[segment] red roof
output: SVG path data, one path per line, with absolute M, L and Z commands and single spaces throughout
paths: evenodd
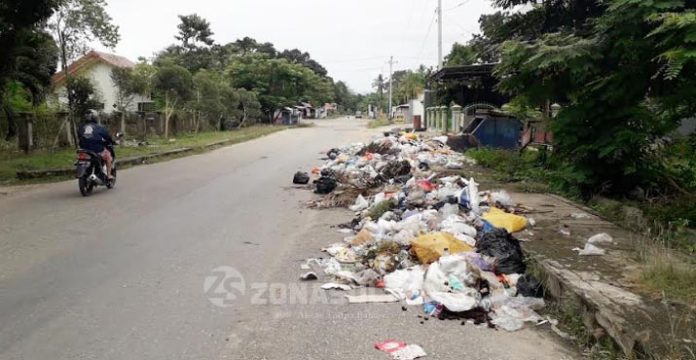
M 133 68 L 137 64 L 124 57 L 107 53 L 95 51 L 93 50 L 83 56 L 68 66 L 68 72 L 71 76 L 87 69 L 97 63 L 104 63 L 119 68 Z M 66 81 L 65 73 L 62 70 L 52 76 L 52 83 L 54 87 L 63 85 Z

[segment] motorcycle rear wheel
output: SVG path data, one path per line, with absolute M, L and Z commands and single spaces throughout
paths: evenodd
M 115 187 L 117 178 L 117 172 L 116 168 L 114 168 L 112 169 L 112 173 L 113 179 L 109 181 L 108 180 L 106 185 L 108 189 L 112 189 Z
M 92 193 L 94 185 L 88 180 L 87 176 L 83 176 L 78 179 L 78 184 L 80 192 L 83 197 L 87 197 L 88 196 Z

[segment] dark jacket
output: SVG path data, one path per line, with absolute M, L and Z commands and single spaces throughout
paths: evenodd
M 94 152 L 100 153 L 105 150 L 105 146 L 113 144 L 114 142 L 108 130 L 104 127 L 95 122 L 87 122 L 82 125 L 79 130 L 79 138 L 80 148 Z

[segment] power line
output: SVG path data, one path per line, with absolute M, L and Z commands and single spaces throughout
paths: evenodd
M 427 31 L 424 39 L 423 40 L 421 48 L 419 52 L 418 58 L 421 59 L 425 48 L 425 46 L 432 30 L 432 27 L 437 17 L 437 11 L 435 11 L 431 20 Z
M 445 11 L 449 11 L 454 10 L 463 6 L 467 4 L 470 0 L 466 0 L 453 7 L 448 9 L 443 10 Z

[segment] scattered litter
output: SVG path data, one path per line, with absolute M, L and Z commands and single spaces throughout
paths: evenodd
M 323 272 L 328 282 L 321 289 L 346 291 L 361 287 L 374 289 L 370 293 L 346 297 L 351 304 L 386 303 L 401 302 L 403 312 L 409 306 L 418 306 L 424 313 L 421 324 L 430 319 L 455 319 L 510 331 L 520 330 L 526 323 L 543 320 L 535 311 L 543 307 L 543 288 L 538 280 L 527 274 L 519 240 L 512 235 L 534 225 L 535 221 L 522 215 L 532 213 L 534 209 L 516 204 L 508 192 L 482 190 L 474 178 L 462 176 L 462 167 L 475 162 L 449 148 L 446 137 L 430 139 L 393 130 L 367 144 L 352 144 L 332 149 L 326 154 L 329 159 L 322 166 L 312 169 L 315 178 L 316 192 L 323 195 L 308 205 L 316 207 L 342 207 L 350 209 L 356 216 L 352 222 L 340 226 L 340 232 L 346 235 L 343 241 L 325 247 L 328 259 L 310 259 L 302 266 L 305 271 Z M 395 341 L 376 344 L 379 349 L 391 354 L 400 351 L 398 359 L 412 359 L 426 355 L 420 347 Z M 528 230 L 525 235 L 534 236 Z
M 304 274 L 299 278 L 303 281 L 309 281 L 318 280 L 318 277 L 316 273 L 314 272 L 309 272 Z
M 492 192 L 490 195 L 490 201 L 492 205 L 500 205 L 504 207 L 510 207 L 515 205 L 510 195 L 504 190 L 499 190 L 501 191 Z
M 473 251 L 473 248 L 469 245 L 457 239 L 452 234 L 440 232 L 442 233 L 434 233 L 423 235 L 415 239 L 411 243 L 411 250 L 416 256 L 421 264 L 430 264 L 436 261 L 442 256 L 446 255 Z
M 488 213 L 484 214 L 482 218 L 494 227 L 506 229 L 508 232 L 513 233 L 519 232 L 525 229 L 527 225 L 527 219 L 524 217 L 508 213 L 495 207 L 490 209 Z
M 336 290 L 349 291 L 352 289 L 351 286 L 343 284 L 332 283 L 328 283 L 321 286 L 321 288 L 325 290 Z
M 310 179 L 309 175 L 307 173 L 303 172 L 298 172 L 294 175 L 293 182 L 294 184 L 305 185 L 309 183 Z
M 425 352 L 420 346 L 416 345 L 408 345 L 404 342 L 393 340 L 390 340 L 375 344 L 375 348 L 390 355 L 392 359 L 399 360 L 412 360 L 427 356 Z
M 588 243 L 592 244 L 609 243 L 613 243 L 613 237 L 606 233 L 601 233 L 591 237 L 588 241 Z
M 350 210 L 356 212 L 362 211 L 368 208 L 369 206 L 369 202 L 361 195 L 359 195 L 354 205 L 350 207 Z
M 526 266 L 523 260 L 524 258 L 521 247 L 518 240 L 514 238 L 504 229 L 497 229 L 484 234 L 477 245 L 478 252 L 484 255 L 490 256 L 496 259 L 495 264 L 495 272 L 498 274 L 520 274 L 526 272 Z
M 412 360 L 420 358 L 427 356 L 427 354 L 420 346 L 416 345 L 407 345 L 407 346 L 392 353 L 393 359 L 398 360 Z
M 350 304 L 354 304 L 377 303 L 391 303 L 400 301 L 399 297 L 389 294 L 384 294 L 380 295 L 363 295 L 353 296 L 347 295 L 345 296 Z
M 590 214 L 582 212 L 577 212 L 579 213 L 574 213 L 569 216 L 574 219 L 590 219 L 594 217 Z
M 584 249 L 576 248 L 573 249 L 573 251 L 578 251 L 580 256 L 602 256 L 606 254 L 606 250 L 603 249 L 589 243 L 587 243 Z

